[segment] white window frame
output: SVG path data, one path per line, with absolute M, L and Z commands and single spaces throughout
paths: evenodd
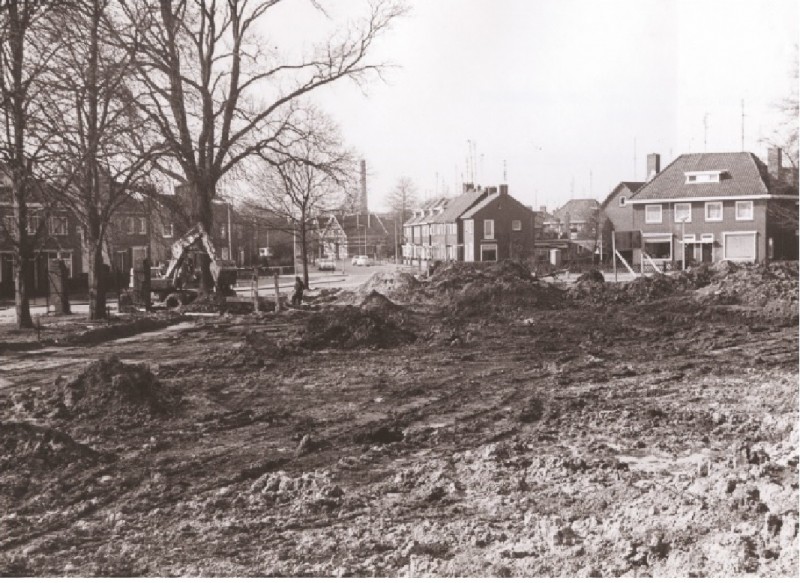
M 162 227 L 162 236 L 165 238 L 170 238 L 174 237 L 174 226 L 173 222 L 168 224 L 163 224 Z
M 488 244 L 482 243 L 479 248 L 480 254 L 480 261 L 483 262 L 484 260 L 483 258 L 484 250 L 489 250 L 493 249 L 495 253 L 495 258 L 494 262 L 499 261 L 498 246 L 496 243 L 490 243 Z
M 661 224 L 663 221 L 663 205 L 659 204 L 649 204 L 645 206 L 645 224 Z M 658 220 L 650 220 L 648 215 L 649 211 L 658 208 Z
M 734 231 L 730 232 L 723 232 L 721 236 L 723 249 L 723 260 L 738 261 L 756 261 L 757 257 L 758 233 L 757 231 Z M 735 258 L 732 259 L 727 256 L 727 237 L 731 235 L 752 235 L 753 241 L 753 250 L 752 255 L 749 259 Z
M 128 235 L 132 235 L 136 233 L 136 217 L 128 216 L 126 219 L 126 230 Z
M 754 221 L 754 205 L 753 201 L 735 201 L 735 221 Z M 747 208 L 746 204 L 749 205 L 749 216 L 740 216 L 740 208 Z
M 512 222 L 512 231 L 521 231 L 522 229 L 522 221 L 518 219 L 513 219 Z
M 687 224 L 692 222 L 692 207 L 691 203 L 675 203 L 673 208 L 674 216 L 674 222 L 678 224 L 686 222 Z M 684 220 L 679 218 L 678 213 L 679 207 L 683 210 L 687 210 L 688 217 Z
M 139 217 L 138 220 L 138 234 L 142 235 L 146 235 L 147 233 L 147 222 L 145 217 Z
M 51 216 L 49 219 L 49 229 L 50 235 L 54 235 L 63 236 L 68 235 L 68 218 L 65 216 Z M 56 226 L 63 226 L 63 229 L 57 229 Z
M 41 224 L 41 217 L 38 215 L 32 214 L 34 215 L 28 215 L 27 219 L 26 230 L 27 235 L 35 235 L 39 228 Z
M 705 203 L 705 207 L 704 212 L 705 222 L 722 222 L 724 214 L 724 206 L 722 201 L 711 201 Z M 720 210 L 720 214 L 719 218 L 709 218 L 709 208 L 718 205 Z
M 493 219 L 485 219 L 483 222 L 483 239 L 488 240 L 495 240 L 495 227 Z

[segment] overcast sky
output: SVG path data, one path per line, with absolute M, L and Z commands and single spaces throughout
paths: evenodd
M 370 208 L 382 211 L 385 197 L 402 174 L 413 178 L 422 196 L 459 190 L 470 177 L 467 160 L 469 140 L 476 144 L 475 181 L 485 186 L 503 182 L 504 160 L 511 194 L 526 204 L 553 208 L 572 198 L 603 198 L 619 181 L 644 179 L 647 152 L 662 153 L 662 167 L 683 152 L 741 151 L 742 105 L 744 99 L 744 149 L 763 157 L 767 148 L 759 139 L 769 136 L 779 119 L 773 105 L 788 94 L 798 38 L 799 1 L 786 0 L 409 0 L 410 12 L 380 40 L 374 59 L 396 63 L 385 83 L 371 83 L 367 95 L 349 82 L 318 94 L 315 99 L 340 124 L 345 140 L 367 160 Z M 299 22 L 306 15 L 293 8 L 286 18 L 299 21 L 285 30 L 313 32 Z M 347 0 L 350 9 L 358 0 Z

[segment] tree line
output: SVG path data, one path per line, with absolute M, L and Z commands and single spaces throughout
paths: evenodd
M 2 227 L 12 244 L 16 317 L 19 328 L 32 327 L 28 281 L 40 231 L 28 232 L 29 215 L 68 207 L 78 219 L 88 252 L 90 319 L 103 318 L 106 312 L 102 273 L 104 244 L 112 217 L 129 197 L 149 195 L 176 181 L 187 186 L 192 205 L 187 214 L 211 233 L 213 229 L 212 204 L 225 184 L 249 179 L 259 206 L 284 216 L 302 235 L 308 217 L 334 193 L 347 191 L 352 178 L 355 157 L 344 145 L 336 127 L 309 99 L 319 89 L 348 79 L 364 85 L 379 76 L 384 64 L 370 60 L 375 42 L 406 9 L 394 0 L 374 0 L 364 5 L 362 14 L 300 54 L 284 53 L 262 34 L 263 24 L 292 0 L 3 0 L 0 4 L 0 159 L 13 213 Z M 208 258 L 201 260 L 202 290 L 208 294 L 213 286 Z M 321 4 L 312 1 L 315 10 L 329 18 Z

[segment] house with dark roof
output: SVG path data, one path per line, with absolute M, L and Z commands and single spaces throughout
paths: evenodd
M 529 207 L 521 203 L 509 194 L 507 185 L 502 184 L 497 191 L 489 193 L 485 198 L 460 215 L 464 249 L 464 261 L 497 261 L 505 259 L 523 260 L 533 256 L 535 237 L 535 221 L 536 213 Z
M 470 190 L 458 196 L 448 200 L 441 213 L 432 216 L 430 228 L 430 260 L 453 260 L 464 261 L 464 242 L 463 221 L 460 220 L 465 213 L 487 197 L 496 193 L 496 188 L 489 188 L 481 191 Z
M 767 165 L 750 152 L 682 154 L 637 191 L 625 202 L 633 208 L 633 230 L 641 230 L 642 246 L 634 260 L 658 265 L 670 262 L 761 261 L 767 259 L 797 259 L 798 243 L 797 234 L 798 200 L 797 173 L 783 168 L 781 150 L 773 147 L 769 152 Z
M 402 247 L 403 263 L 408 264 L 423 265 L 432 259 L 431 238 L 432 227 L 437 217 L 441 215 L 452 200 L 445 197 L 438 197 L 424 203 L 419 207 L 412 210 L 412 215 L 403 225 L 404 242 Z M 465 185 L 465 193 L 472 190 L 472 185 Z

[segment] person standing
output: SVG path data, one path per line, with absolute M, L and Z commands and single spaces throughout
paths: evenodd
M 299 277 L 296 277 L 294 287 L 294 293 L 292 297 L 291 302 L 293 306 L 301 306 L 303 297 L 303 292 L 305 288 L 303 280 Z

